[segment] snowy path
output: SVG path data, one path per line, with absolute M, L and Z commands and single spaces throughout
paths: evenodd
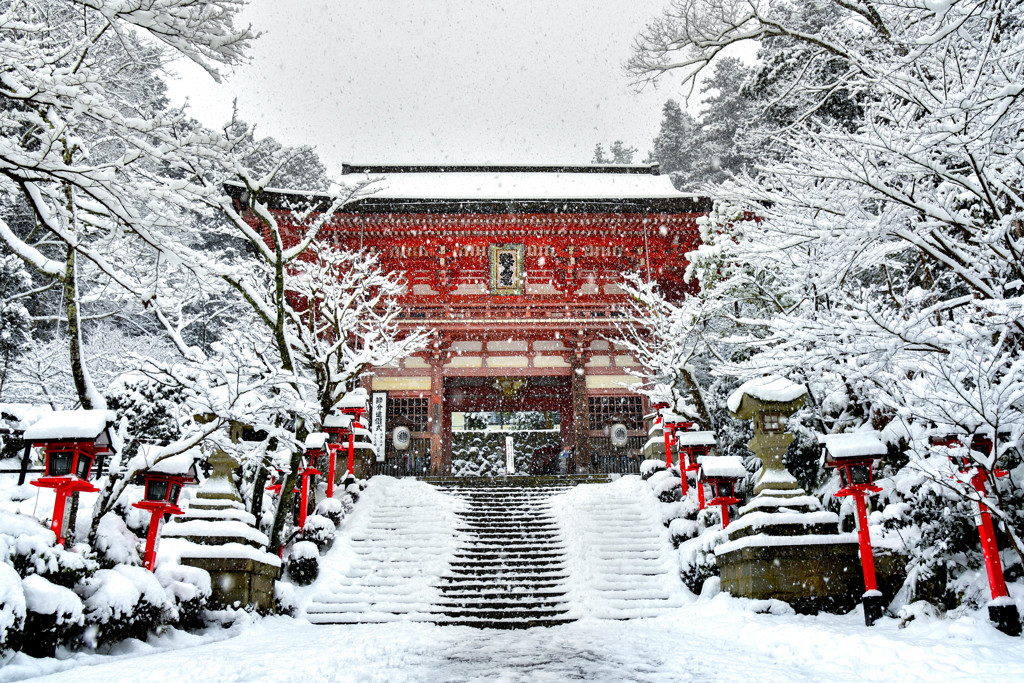
M 747 611 L 742 602 L 722 596 L 681 607 L 657 618 L 628 621 L 585 620 L 547 629 L 496 631 L 405 622 L 348 626 L 314 626 L 302 621 L 276 618 L 256 624 L 235 638 L 178 650 L 114 658 L 82 655 L 63 665 L 94 664 L 38 680 L 107 683 L 111 681 L 189 682 L 270 681 L 373 681 L 400 682 L 497 681 L 831 681 L 1017 681 L 1024 680 L 1024 642 L 1004 636 L 972 617 L 899 627 L 888 618 L 869 631 L 857 615 L 812 617 L 760 615 Z M 17 675 L 33 675 L 14 662 L 0 673 L 0 681 L 17 680 Z

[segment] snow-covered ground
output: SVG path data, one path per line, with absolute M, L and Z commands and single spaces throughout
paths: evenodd
M 445 681 L 789 681 L 1024 681 L 1024 641 L 1005 636 L 974 616 L 910 623 L 902 630 L 896 620 L 884 619 L 872 629 L 864 627 L 860 615 L 806 617 L 755 613 L 748 602 L 720 595 L 697 600 L 657 618 L 627 621 L 585 620 L 553 628 L 518 631 L 489 631 L 406 622 L 347 626 L 315 626 L 303 621 L 277 617 L 216 635 L 219 641 L 177 634 L 145 644 L 135 643 L 114 656 L 78 655 L 64 662 L 29 660 L 19 655 L 0 671 L 0 681 L 12 681 L 57 670 L 56 674 L 35 680 L 108 683 L 114 681 L 188 682 L 267 681 Z

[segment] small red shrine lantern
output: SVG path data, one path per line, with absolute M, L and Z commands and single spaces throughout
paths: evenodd
M 836 492 L 835 497 L 853 497 L 856 505 L 858 538 L 865 590 L 862 600 L 866 625 L 871 626 L 883 615 L 884 607 L 882 595 L 877 586 L 872 548 L 866 510 L 866 496 L 883 490 L 873 483 L 873 465 L 875 459 L 886 454 L 887 449 L 876 431 L 868 430 L 851 433 L 819 436 L 823 451 L 825 465 L 838 471 L 843 486 Z
M 184 513 L 177 505 L 182 487 L 197 480 L 197 474 L 194 457 L 186 453 L 167 458 L 156 464 L 142 475 L 144 487 L 144 499 L 133 504 L 133 507 L 150 512 L 150 520 L 144 557 L 144 566 L 152 572 L 155 566 L 156 542 L 162 518 L 166 515 L 180 515 Z
M 675 432 L 675 440 L 678 445 L 681 463 L 685 463 L 686 472 L 693 472 L 697 486 L 699 509 L 703 510 L 706 504 L 704 486 L 700 480 L 699 473 L 700 468 L 699 459 L 708 455 L 717 444 L 714 433 L 710 431 L 693 431 Z
M 698 480 L 698 486 L 703 489 L 704 484 L 710 485 L 713 494 L 710 504 L 720 506 L 723 529 L 729 526 L 729 507 L 739 502 L 735 494 L 737 485 L 747 474 L 741 458 L 734 456 L 702 456 L 699 461 Z
M 334 406 L 333 410 L 337 411 L 324 419 L 323 429 L 329 436 L 327 447 L 330 454 L 330 458 L 327 491 L 327 497 L 333 497 L 333 488 L 335 477 L 335 465 L 337 453 L 341 448 L 343 443 L 347 440 L 348 450 L 348 465 L 347 474 L 354 475 L 354 465 L 355 437 L 357 432 L 365 432 L 366 428 L 359 422 L 360 418 L 368 412 L 369 399 L 365 388 L 358 388 L 346 393 Z
M 963 440 L 957 434 L 931 438 L 932 447 L 945 447 L 950 449 L 948 456 L 963 481 L 969 482 L 978 494 L 978 507 L 977 524 L 990 587 L 992 601 L 988 608 L 989 618 L 999 630 L 1009 635 L 1018 636 L 1022 633 L 1019 613 L 1007 590 L 990 510 L 984 501 L 987 491 L 988 470 L 964 451 Z M 987 435 L 974 435 L 971 439 L 971 450 L 980 452 L 991 458 L 994 446 L 992 437 Z M 997 478 L 1006 476 L 1008 471 L 996 469 L 990 473 Z
M 73 410 L 69 411 L 54 411 L 27 428 L 22 438 L 34 447 L 42 448 L 46 457 L 45 476 L 30 482 L 36 487 L 54 489 L 56 496 L 51 524 L 51 528 L 61 546 L 66 542 L 63 536 L 65 508 L 67 497 L 77 492 L 96 492 L 100 490 L 88 482 L 97 463 L 116 451 L 115 438 L 111 430 L 116 416 L 112 411 L 98 410 Z
M 300 502 L 297 523 L 300 529 L 304 528 L 307 516 L 307 512 L 309 501 L 310 477 L 322 474 L 319 470 L 311 466 L 305 466 L 300 469 L 299 474 L 301 478 L 301 482 L 300 487 L 293 489 L 293 494 L 300 493 Z M 276 483 L 267 487 L 266 490 L 275 495 L 279 495 L 283 488 L 283 483 L 285 478 L 283 470 L 277 469 Z

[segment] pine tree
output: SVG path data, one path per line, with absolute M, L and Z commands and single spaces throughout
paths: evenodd
M 661 127 L 653 143 L 653 149 L 648 160 L 659 163 L 661 172 L 672 176 L 674 181 L 680 172 L 687 172 L 692 161 L 690 146 L 695 124 L 693 117 L 683 110 L 675 100 L 669 99 L 663 107 Z

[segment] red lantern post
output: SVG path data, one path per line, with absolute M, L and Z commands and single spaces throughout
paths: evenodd
M 704 485 L 700 480 L 699 472 L 700 466 L 698 459 L 708 455 L 711 449 L 717 445 L 713 431 L 694 431 L 688 430 L 684 432 L 676 432 L 675 437 L 679 447 L 680 463 L 686 462 L 685 471 L 694 473 L 698 496 L 699 509 L 703 510 L 705 506 L 705 496 Z
M 1007 590 L 990 510 L 984 501 L 987 495 L 988 470 L 969 457 L 957 454 L 950 454 L 950 459 L 963 477 L 969 477 L 968 481 L 978 494 L 978 506 L 977 525 L 990 588 L 992 603 L 988 606 L 989 618 L 998 629 L 1009 635 L 1017 636 L 1021 635 L 1021 625 L 1019 613 Z M 971 448 L 991 456 L 993 446 L 992 439 L 985 436 L 976 436 L 972 439 Z M 961 440 L 955 436 L 932 439 L 932 445 L 958 449 L 963 447 Z M 1007 475 L 1008 471 L 995 469 L 991 471 L 995 477 L 1000 478 Z
M 705 483 L 711 486 L 713 495 L 710 505 L 716 505 L 720 507 L 723 530 L 730 524 L 729 507 L 739 502 L 739 498 L 734 495 L 738 482 L 746 476 L 746 470 L 741 459 L 736 456 L 701 456 L 698 466 L 697 484 L 702 491 Z
M 98 488 L 89 483 L 95 463 L 115 452 L 111 429 L 115 417 L 113 412 L 97 410 L 74 410 L 70 411 L 54 411 L 26 429 L 22 438 L 34 447 L 43 448 L 46 459 L 45 476 L 31 482 L 35 487 L 55 489 L 55 500 L 51 526 L 59 544 L 64 545 L 65 540 L 63 536 L 64 518 L 67 498 L 77 492 L 98 492 Z
M 683 421 L 676 415 L 663 411 L 662 416 L 662 424 L 665 436 L 666 448 L 667 467 L 672 468 L 671 446 L 680 443 L 676 433 L 685 432 L 693 426 L 692 422 Z M 681 480 L 681 491 L 683 499 L 687 497 L 689 488 L 687 475 L 689 463 L 684 461 L 684 454 L 680 448 L 679 461 Z
M 309 477 L 322 474 L 315 467 L 307 466 L 302 468 L 299 472 L 301 479 L 300 488 L 293 488 L 293 494 L 300 493 L 300 507 L 297 520 L 297 524 L 301 530 L 304 527 L 307 515 L 307 511 L 309 499 Z M 266 490 L 274 495 L 279 495 L 283 488 L 284 474 L 282 470 L 278 469 L 278 475 L 279 481 L 267 487 Z
M 152 467 L 142 475 L 144 486 L 144 499 L 133 504 L 133 507 L 150 512 L 150 519 L 144 556 L 144 566 L 152 572 L 155 566 L 156 543 L 162 518 L 166 515 L 180 515 L 185 514 L 177 505 L 183 485 L 197 481 L 197 475 L 194 458 L 186 453 L 165 459 Z
M 886 454 L 887 450 L 876 431 L 870 430 L 845 434 L 825 435 L 820 437 L 824 450 L 825 466 L 838 470 L 843 486 L 835 493 L 836 497 L 853 497 L 856 508 L 859 549 L 865 590 L 862 600 L 866 625 L 871 626 L 882 616 L 884 609 L 882 594 L 878 589 L 866 509 L 866 496 L 883 490 L 873 483 L 873 459 Z

